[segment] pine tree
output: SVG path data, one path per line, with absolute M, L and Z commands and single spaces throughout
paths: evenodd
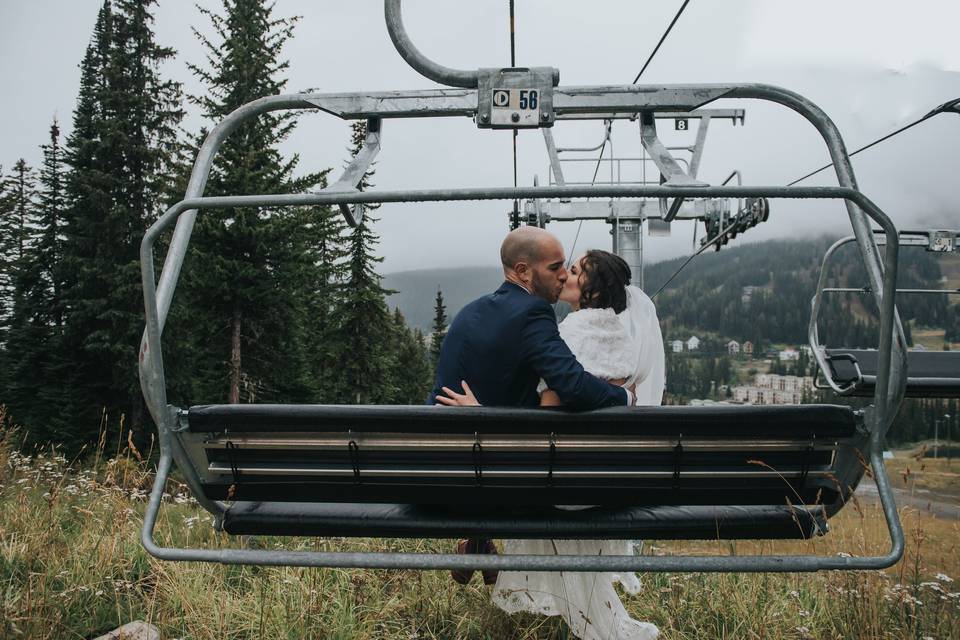
M 446 310 L 441 290 L 438 287 L 435 303 L 435 314 L 432 327 L 430 350 L 431 360 L 432 365 L 435 369 L 439 360 L 443 341 L 445 337 L 448 321 L 446 314 Z
M 34 170 L 21 158 L 14 165 L 12 172 L 3 179 L 2 200 L 0 215 L 0 327 L 4 332 L 9 331 L 16 304 L 15 299 L 17 282 L 24 265 L 25 253 L 34 241 L 35 231 L 34 219 L 36 204 L 36 195 Z
M 143 403 L 136 373 L 138 345 L 144 321 L 140 282 L 139 245 L 146 227 L 157 216 L 177 158 L 176 130 L 182 117 L 180 84 L 162 78 L 158 68 L 174 55 L 174 50 L 157 45 L 152 29 L 151 0 L 106 0 L 100 11 L 92 40 L 81 66 L 81 89 L 74 117 L 74 129 L 67 143 L 67 156 L 71 169 L 65 183 L 69 212 L 64 230 L 64 258 L 65 350 L 73 361 L 72 401 L 77 405 L 69 416 L 79 430 L 95 429 L 102 409 L 114 419 L 125 413 L 127 426 L 139 430 L 143 416 Z
M 231 209 L 201 213 L 192 240 L 193 259 L 184 269 L 184 295 L 191 310 L 195 357 L 180 364 L 198 381 L 185 393 L 209 402 L 222 398 L 229 402 L 297 400 L 310 394 L 309 361 L 304 342 L 308 332 L 304 286 L 318 277 L 301 222 L 326 225 L 323 211 L 292 211 L 288 209 Z M 223 14 L 202 10 L 214 28 L 215 40 L 193 31 L 207 49 L 207 66 L 190 65 L 191 71 L 207 85 L 208 94 L 194 99 L 209 120 L 216 122 L 248 101 L 282 92 L 287 82 L 279 76 L 289 66 L 279 58 L 285 42 L 291 37 L 296 19 L 274 18 L 271 5 L 255 0 L 223 0 Z M 295 125 L 292 114 L 267 114 L 241 125 L 222 145 L 204 195 L 287 193 L 302 191 L 323 182 L 326 171 L 294 178 L 298 157 L 282 158 L 278 147 Z
M 36 204 L 33 170 L 21 158 L 15 164 L 11 173 L 6 176 L 0 175 L 0 350 L 0 367 L 0 389 L 3 393 L 4 402 L 9 401 L 11 388 L 17 380 L 12 370 L 16 357 L 10 352 L 17 337 L 14 327 L 18 297 L 18 284 L 22 279 L 25 251 L 30 247 L 32 236 L 32 218 Z
M 396 355 L 391 349 L 393 325 L 384 297 L 394 292 L 381 287 L 381 277 L 376 273 L 375 266 L 384 260 L 375 256 L 373 252 L 379 240 L 371 227 L 377 220 L 369 215 L 377 206 L 367 206 L 360 223 L 351 230 L 348 239 L 347 281 L 344 288 L 343 311 L 338 340 L 340 370 L 343 387 L 340 396 L 341 401 L 360 404 L 387 402 L 397 394 L 392 385 L 391 373 Z M 353 123 L 351 156 L 357 156 L 365 136 L 365 123 Z M 373 185 L 368 181 L 374 171 L 368 171 L 358 187 L 361 191 Z
M 19 159 L 9 175 L 0 177 L 2 184 L 0 188 L 0 328 L 8 328 L 14 305 L 14 291 L 17 272 L 20 267 L 24 252 L 31 240 L 31 217 L 35 204 L 35 194 L 34 173 L 24 159 Z
M 394 404 L 422 404 L 428 394 L 432 380 L 432 372 L 425 347 L 422 333 L 418 330 L 411 332 L 399 308 L 396 308 L 393 315 L 394 329 L 394 370 L 392 376 L 394 381 L 392 385 L 395 390 L 395 395 L 390 401 Z
M 63 422 L 58 400 L 62 391 L 61 381 L 66 365 L 61 355 L 62 308 L 60 301 L 62 286 L 61 243 L 60 231 L 65 210 L 63 187 L 63 162 L 57 123 L 55 119 L 51 127 L 49 144 L 42 146 L 43 158 L 36 204 L 26 213 L 32 237 L 18 263 L 14 281 L 14 305 L 11 319 L 8 348 L 10 377 L 6 397 L 13 414 L 19 422 L 28 426 L 31 439 L 38 442 L 70 442 L 70 435 L 62 430 Z
M 310 261 L 305 272 L 312 274 L 304 286 L 305 298 L 304 305 L 307 321 L 304 339 L 312 401 L 321 403 L 332 402 L 343 393 L 337 360 L 338 320 L 340 316 L 345 278 L 347 273 L 346 258 L 348 254 L 343 235 L 346 226 L 339 209 L 327 207 L 312 207 L 302 211 L 303 219 L 299 232 L 307 243 L 307 255 Z

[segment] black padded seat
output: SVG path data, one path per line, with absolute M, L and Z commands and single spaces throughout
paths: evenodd
M 236 535 L 453 538 L 483 537 L 502 538 L 709 540 L 725 539 L 805 539 L 826 533 L 827 525 L 821 509 L 810 510 L 783 506 L 660 507 L 602 508 L 569 511 L 552 508 L 514 510 L 502 509 L 472 509 L 460 512 L 445 508 L 406 504 L 273 503 L 237 502 L 226 512 L 223 530 Z
M 271 405 L 210 405 L 191 408 L 187 414 L 188 431 L 184 433 L 207 499 L 253 502 L 366 503 L 547 507 L 556 504 L 597 504 L 609 507 L 645 506 L 835 504 L 843 491 L 834 473 L 835 455 L 855 441 L 860 415 L 847 406 L 813 405 L 613 408 L 590 412 L 482 407 Z
M 960 351 L 907 351 L 907 367 L 906 396 L 939 398 L 960 397 Z M 862 380 L 856 387 L 852 395 L 859 396 L 871 396 L 875 393 L 879 355 L 876 349 L 827 349 L 826 354 L 833 379 L 842 386 L 856 380 L 857 376 L 854 359 L 862 375 Z
M 743 405 L 619 407 L 587 412 L 573 412 L 560 410 L 487 407 L 468 407 L 452 408 L 427 406 L 233 404 L 193 406 L 187 412 L 189 431 L 196 433 L 295 432 L 357 432 L 493 434 L 600 434 L 646 436 L 722 437 L 747 439 L 761 437 L 846 437 L 852 435 L 857 420 L 849 407 L 838 405 Z

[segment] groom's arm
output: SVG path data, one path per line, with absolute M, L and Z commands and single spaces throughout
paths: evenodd
M 587 410 L 610 406 L 624 406 L 628 404 L 628 397 L 625 389 L 608 383 L 586 372 L 572 353 L 560 335 L 552 308 L 543 300 L 530 310 L 521 334 L 519 347 L 521 356 L 543 379 L 549 388 L 556 392 L 563 404 L 579 410 Z

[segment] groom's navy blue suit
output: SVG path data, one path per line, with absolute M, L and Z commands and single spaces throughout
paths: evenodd
M 428 404 L 433 404 L 443 385 L 462 393 L 461 380 L 467 381 L 480 403 L 486 406 L 535 407 L 539 405 L 538 384 L 541 377 L 550 389 L 554 390 L 565 405 L 575 409 L 586 410 L 609 406 L 623 406 L 627 404 L 627 391 L 586 373 L 559 334 L 555 314 L 550 304 L 510 282 L 504 282 L 495 292 L 471 302 L 456 315 L 443 342 L 437 370 L 435 385 L 428 399 Z

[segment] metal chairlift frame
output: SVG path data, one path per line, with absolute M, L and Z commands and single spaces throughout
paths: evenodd
M 459 71 L 443 67 L 425 58 L 411 43 L 400 20 L 400 0 L 384 0 L 388 30 L 400 54 L 414 68 L 435 81 L 455 87 L 403 92 L 280 95 L 252 101 L 230 114 L 209 133 L 199 151 L 184 199 L 168 209 L 145 233 L 140 252 L 146 321 L 139 357 L 139 373 L 146 403 L 159 432 L 160 457 L 141 532 L 141 542 L 149 553 L 164 560 L 263 565 L 427 569 L 499 569 L 503 570 L 789 572 L 826 570 L 881 569 L 893 565 L 902 557 L 905 539 L 882 458 L 883 437 L 896 412 L 904 382 L 903 356 L 904 342 L 895 307 L 898 237 L 894 223 L 868 198 L 860 192 L 840 133 L 827 115 L 809 100 L 783 88 L 761 84 L 705 85 L 553 87 L 551 111 L 545 111 L 540 124 L 549 126 L 556 117 L 603 113 L 689 112 L 720 98 L 759 99 L 784 105 L 807 119 L 822 136 L 835 166 L 839 187 L 732 186 L 559 186 L 362 191 L 353 188 L 379 149 L 382 122 L 388 119 L 422 117 L 476 117 L 483 109 L 483 75 L 518 70 Z M 885 554 L 867 557 L 798 555 L 728 556 L 599 556 L 477 555 L 284 551 L 276 550 L 171 548 L 158 545 L 153 536 L 170 467 L 176 462 L 188 487 L 219 524 L 226 505 L 205 498 L 178 435 L 184 430 L 181 410 L 168 404 L 161 338 L 197 213 L 201 209 L 319 205 L 345 207 L 375 203 L 589 197 L 693 198 L 712 197 L 754 197 L 844 200 L 857 244 L 865 264 L 880 318 L 880 369 L 873 407 L 865 412 L 869 462 L 873 469 L 891 543 Z M 317 193 L 206 197 L 202 196 L 214 157 L 224 140 L 242 123 L 260 115 L 282 109 L 316 109 L 344 119 L 365 119 L 369 123 L 367 143 L 336 184 Z M 158 282 L 154 267 L 154 248 L 162 233 L 176 224 Z M 889 239 L 881 258 L 869 221 L 877 223 Z M 535 69 L 540 78 L 559 82 L 556 71 Z M 346 218 L 355 223 L 363 212 L 356 206 Z
M 620 184 L 645 185 L 670 184 L 694 186 L 705 186 L 696 180 L 710 122 L 714 120 L 729 120 L 735 125 L 745 123 L 745 110 L 702 108 L 687 112 L 654 112 L 648 118 L 636 113 L 575 114 L 558 116 L 556 120 L 599 120 L 606 123 L 604 139 L 594 147 L 557 147 L 551 128 L 542 129 L 548 160 L 548 184 L 552 186 L 576 186 L 600 184 Z M 673 220 L 716 220 L 720 229 L 726 228 L 728 220 L 743 213 L 743 199 L 738 199 L 736 211 L 731 213 L 728 199 L 701 199 L 686 203 L 680 197 L 671 202 L 666 198 L 659 198 L 658 211 L 652 214 L 646 212 L 648 202 L 633 200 L 617 200 L 585 202 L 527 200 L 524 205 L 527 223 L 544 228 L 547 223 L 590 220 L 609 222 L 612 226 L 612 251 L 627 260 L 633 273 L 639 276 L 640 287 L 644 287 L 643 223 L 657 221 L 668 231 Z M 644 153 L 643 157 L 614 157 L 611 124 L 617 120 L 638 121 Z M 657 136 L 656 120 L 671 120 L 689 125 L 690 120 L 697 121 L 696 138 L 692 145 L 664 145 Z M 599 168 L 605 161 L 610 167 L 610 181 L 573 182 L 565 180 L 563 164 L 580 163 L 594 164 Z M 623 181 L 621 165 L 625 162 L 642 162 L 643 179 L 639 181 Z M 610 157 L 560 158 L 563 153 L 585 153 L 602 150 L 610 146 Z M 647 180 L 646 163 L 653 163 L 658 169 L 657 180 Z M 722 185 L 735 177 L 742 183 L 739 170 L 734 170 Z M 687 152 L 691 157 L 673 156 L 675 151 Z M 535 175 L 534 186 L 539 183 Z
M 815 293 L 811 300 L 811 313 L 808 328 L 808 342 L 826 385 L 819 384 L 817 376 L 814 381 L 817 388 L 823 390 L 830 390 L 840 396 L 849 396 L 854 394 L 864 378 L 856 359 L 851 359 L 857 378 L 844 384 L 838 383 L 833 377 L 824 346 L 819 335 L 818 321 L 825 293 L 848 293 L 871 294 L 872 286 L 859 287 L 826 287 L 828 276 L 828 266 L 832 258 L 839 249 L 858 240 L 855 236 L 847 236 L 839 239 L 828 248 L 824 255 Z M 950 253 L 960 251 L 960 230 L 903 230 L 898 233 L 896 240 L 898 245 L 925 247 L 929 251 Z M 960 290 L 948 289 L 897 289 L 897 294 L 960 295 Z M 886 232 L 875 231 L 875 243 L 888 245 Z M 904 350 L 903 357 L 896 365 L 907 371 L 906 353 Z M 936 240 L 946 240 L 949 244 L 936 249 Z M 906 393 L 906 377 L 904 377 L 904 388 L 901 393 Z

